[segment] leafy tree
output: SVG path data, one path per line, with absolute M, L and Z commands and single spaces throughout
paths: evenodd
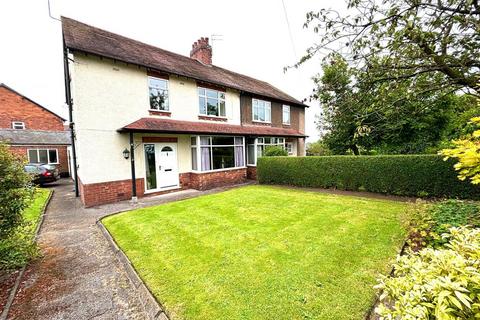
M 312 143 L 307 143 L 306 154 L 308 156 L 325 156 L 332 155 L 331 151 L 325 143 L 321 140 L 321 139 L 317 141 Z
M 288 152 L 283 148 L 279 146 L 270 146 L 268 147 L 267 147 L 263 155 L 267 157 L 284 156 L 288 156 Z
M 471 134 L 462 139 L 452 141 L 455 147 L 451 149 L 445 149 L 440 152 L 447 159 L 451 157 L 459 160 L 453 167 L 459 172 L 458 176 L 460 180 L 470 179 L 472 184 L 480 184 L 480 117 L 471 118 L 471 123 L 476 125 L 479 128 Z
M 397 83 L 394 90 L 385 90 L 385 83 L 378 83 L 374 86 L 366 86 L 362 79 L 368 76 L 364 71 L 349 67 L 347 61 L 337 53 L 322 63 L 322 74 L 314 78 L 316 85 L 312 97 L 321 103 L 321 113 L 317 121 L 317 126 L 322 135 L 322 140 L 328 148 L 336 154 L 343 154 L 350 151 L 354 154 L 375 152 L 373 153 L 423 153 L 429 150 L 436 151 L 438 143 L 454 130 L 451 125 L 452 119 L 474 105 L 471 100 L 451 94 L 440 92 L 425 93 L 420 96 L 410 96 L 411 88 L 409 83 Z M 416 83 L 429 83 L 431 76 L 424 75 L 417 78 Z
M 364 72 L 365 77 L 360 78 L 366 88 L 381 84 L 380 90 L 391 93 L 400 84 L 409 88 L 408 97 L 421 96 L 426 93 L 437 92 L 454 92 L 461 89 L 480 97 L 479 73 L 480 63 L 480 5 L 478 0 L 346 0 L 349 9 L 346 15 L 330 9 L 323 9 L 318 12 L 308 12 L 305 26 L 313 27 L 314 32 L 321 33 L 318 43 L 308 49 L 306 53 L 295 66 L 300 65 L 318 53 L 330 55 L 332 51 L 341 54 L 349 64 Z
M 22 210 L 28 205 L 28 201 L 31 197 L 33 189 L 31 187 L 30 176 L 24 171 L 23 162 L 17 158 L 11 153 L 6 145 L 0 143 L 0 240 L 9 235 L 22 221 Z

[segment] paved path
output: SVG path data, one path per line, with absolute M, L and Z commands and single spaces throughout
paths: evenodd
M 72 182 L 63 179 L 55 187 L 55 192 L 48 208 L 43 226 L 40 232 L 39 243 L 43 257 L 29 267 L 25 274 L 9 314 L 10 319 L 145 319 L 146 315 L 143 310 L 120 263 L 116 259 L 96 223 L 99 218 L 111 213 L 193 197 L 203 194 L 218 192 L 224 189 L 216 189 L 206 192 L 190 190 L 155 197 L 143 198 L 138 204 L 133 205 L 126 201 L 94 208 L 85 209 L 74 195 Z

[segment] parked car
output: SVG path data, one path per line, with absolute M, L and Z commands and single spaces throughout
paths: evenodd
M 33 183 L 41 185 L 49 183 L 55 182 L 60 179 L 59 169 L 54 165 L 48 164 L 36 164 L 30 163 L 25 166 L 25 171 L 30 174 L 33 175 L 32 180 Z

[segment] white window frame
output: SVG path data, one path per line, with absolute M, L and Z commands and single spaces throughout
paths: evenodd
M 248 155 L 247 158 L 247 165 L 250 166 L 255 166 L 257 165 L 258 153 L 258 146 L 262 146 L 264 150 L 266 145 L 267 146 L 280 146 L 285 149 L 285 137 L 273 137 L 266 136 L 262 137 L 259 137 L 254 140 L 254 155 L 255 159 L 253 164 L 248 162 Z M 268 138 L 270 139 L 270 143 L 265 143 L 265 139 L 266 139 Z M 272 142 L 272 139 L 277 139 L 277 142 L 275 143 Z M 278 142 L 280 141 L 281 138 L 282 142 Z
M 252 99 L 252 121 L 255 122 L 267 123 L 271 123 L 271 103 L 270 101 L 253 98 Z M 265 119 L 267 119 L 263 121 L 258 119 L 255 119 L 255 109 L 258 109 L 259 107 L 259 102 L 263 102 L 264 105 L 263 106 L 265 109 Z M 268 111 L 268 118 L 267 115 L 267 109 Z
M 285 149 L 287 152 L 289 156 L 293 155 L 293 143 L 291 142 L 286 142 L 285 145 Z
M 246 168 L 247 164 L 246 165 L 246 161 L 245 136 L 221 136 L 224 137 L 234 137 L 234 145 L 211 145 L 212 138 L 216 135 L 199 135 L 197 136 L 190 136 L 196 139 L 196 145 L 191 145 L 191 152 L 194 152 L 194 148 L 196 153 L 197 166 L 197 170 L 191 168 L 192 172 L 204 173 L 224 171 Z M 235 144 L 235 139 L 240 137 L 242 138 L 243 156 L 244 166 L 225 168 L 207 170 L 201 171 L 201 147 L 210 147 L 210 161 L 213 161 L 213 147 L 235 147 L 241 146 L 239 144 Z M 210 145 L 200 145 L 200 137 L 210 137 Z M 211 165 L 212 168 L 212 162 Z M 191 166 L 192 167 L 193 163 Z
M 58 149 L 37 148 L 36 148 L 31 148 L 27 149 L 27 155 L 29 163 L 42 163 L 40 162 L 31 162 L 30 155 L 30 151 L 36 151 L 37 153 L 37 157 L 38 161 L 40 159 L 39 152 L 42 150 L 46 150 L 47 152 L 47 164 L 57 164 L 61 163 L 59 161 Z M 51 162 L 50 159 L 50 151 L 51 151 L 54 150 L 56 154 L 56 156 L 57 162 Z
M 169 80 L 167 79 L 157 77 L 153 76 L 148 76 L 148 83 L 147 81 L 148 86 L 149 108 L 150 111 L 165 112 L 171 112 L 170 105 L 170 100 L 169 102 L 170 95 Z M 166 83 L 166 89 L 167 95 L 166 104 L 167 110 L 153 109 L 150 103 L 150 79 L 158 80 L 167 82 Z
M 12 121 L 12 129 L 19 130 L 25 130 L 25 123 L 20 121 Z
M 282 123 L 285 125 L 290 125 L 291 121 L 291 109 L 289 105 L 283 105 L 282 108 Z M 288 114 L 288 121 L 286 121 L 285 117 L 286 111 Z
M 200 86 L 198 86 L 197 89 L 197 97 L 199 98 L 201 97 L 205 99 L 205 113 L 201 113 L 201 108 L 199 103 L 198 108 L 198 110 L 199 116 L 210 117 L 227 119 L 226 92 L 224 91 L 217 90 Z M 219 116 L 213 115 L 209 115 L 208 112 L 208 104 L 207 100 L 209 97 L 207 95 L 207 90 L 213 91 L 217 92 L 217 106 L 219 110 L 218 111 Z M 223 101 L 224 105 L 224 115 L 221 115 L 221 109 L 219 103 L 219 102 Z M 203 95 L 199 93 L 200 89 L 205 90 L 205 94 Z M 223 94 L 224 98 L 221 98 L 221 94 Z

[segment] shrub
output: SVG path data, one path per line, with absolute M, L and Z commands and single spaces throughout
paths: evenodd
M 314 157 L 263 157 L 258 160 L 257 167 L 257 177 L 260 183 L 269 184 L 283 184 L 304 187 L 334 188 L 357 191 L 362 190 L 372 192 L 406 196 L 423 196 L 453 198 L 451 197 L 480 199 L 480 187 L 458 180 L 451 161 L 443 161 L 441 156 L 435 155 L 380 155 L 378 156 L 336 156 Z
M 480 229 L 474 229 L 467 227 L 454 228 L 449 228 L 449 233 L 443 236 L 448 242 L 445 248 L 438 250 L 431 248 L 426 248 L 416 253 L 411 252 L 399 257 L 394 267 L 393 276 L 385 276 L 380 279 L 376 288 L 382 291 L 379 305 L 375 311 L 384 319 L 472 319 L 480 313 Z
M 283 148 L 279 146 L 270 146 L 268 147 L 267 147 L 263 155 L 267 157 L 288 156 L 288 152 Z
M 11 153 L 6 145 L 0 143 L 0 240 L 5 238 L 22 222 L 22 211 L 28 204 L 28 202 L 31 198 L 33 190 L 31 186 L 31 178 L 24 170 L 24 162 L 17 158 Z

